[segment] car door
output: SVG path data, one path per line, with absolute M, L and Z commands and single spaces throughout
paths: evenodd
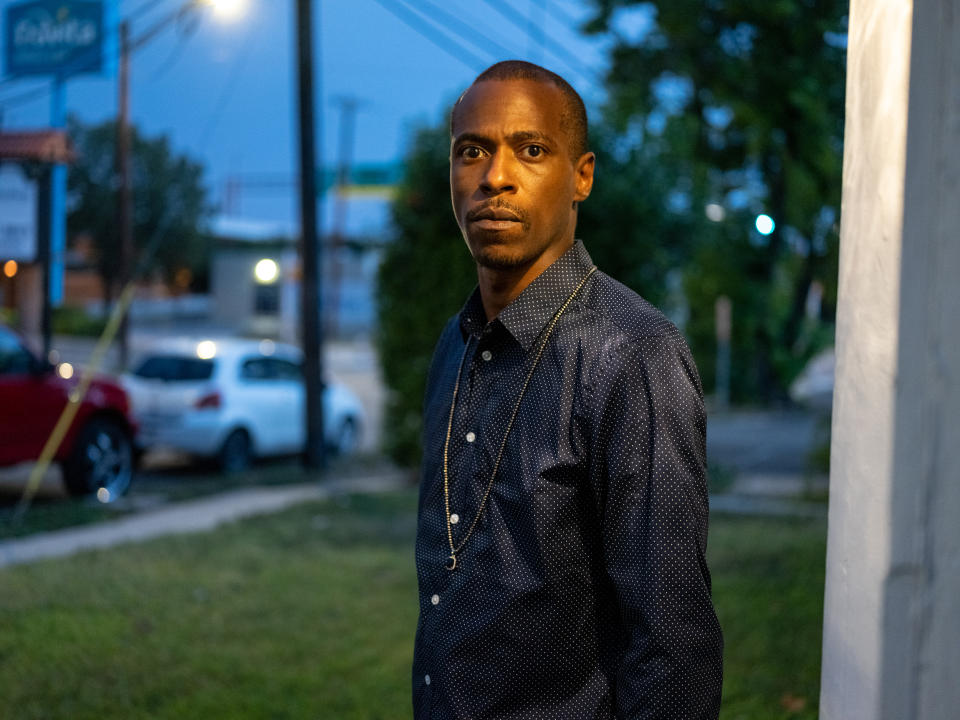
M 15 334 L 4 328 L 0 328 L 0 466 L 33 459 L 38 456 L 66 403 L 67 390 L 63 381 L 51 371 L 40 372 L 34 356 L 22 345 Z
M 266 455 L 278 453 L 278 402 L 275 394 L 273 374 L 275 371 L 268 358 L 259 356 L 248 356 L 241 359 L 239 366 L 239 379 L 234 392 L 237 415 L 243 418 L 252 433 L 256 453 Z
M 282 358 L 271 359 L 274 369 L 276 399 L 278 444 L 282 452 L 299 452 L 303 450 L 305 441 L 305 398 L 302 371 L 298 363 Z

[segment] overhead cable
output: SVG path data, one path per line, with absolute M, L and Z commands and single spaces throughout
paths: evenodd
M 560 60 L 571 70 L 590 82 L 596 82 L 597 78 L 591 69 L 584 69 L 582 62 L 550 37 L 545 34 L 542 37 L 545 49 L 555 57 Z M 520 18 L 520 13 L 513 8 L 506 0 L 482 0 L 486 4 L 525 34 L 529 32 L 529 24 Z
M 511 57 L 515 52 L 478 31 L 476 27 L 470 25 L 435 3 L 428 0 L 419 0 L 418 6 L 424 6 L 429 10 L 429 14 L 419 7 L 415 8 L 423 14 L 428 16 L 434 23 L 446 25 L 446 29 L 458 35 L 470 44 L 495 56 Z
M 245 34 L 243 41 L 228 78 L 221 88 L 221 92 L 213 109 L 205 125 L 200 138 L 200 147 L 206 147 L 221 118 L 242 75 L 246 60 L 249 56 L 248 49 L 255 25 L 250 23 Z
M 407 7 L 391 0 L 373 0 L 378 4 L 399 19 L 406 25 L 454 58 L 466 65 L 476 72 L 481 72 L 489 63 L 448 36 L 436 31 L 436 29 Z

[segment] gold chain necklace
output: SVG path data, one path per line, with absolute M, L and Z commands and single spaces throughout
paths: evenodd
M 443 472 L 447 535 L 449 543 L 451 563 L 446 566 L 451 571 L 457 567 L 457 554 L 464 546 L 471 535 L 484 510 L 503 455 L 507 440 L 529 382 L 544 350 L 551 333 L 560 317 L 589 278 L 597 268 L 593 265 L 553 317 L 546 330 L 536 356 L 528 372 L 515 404 L 504 434 L 488 484 L 476 515 L 466 534 L 459 544 L 455 545 L 453 540 L 449 496 L 448 461 L 448 451 L 459 384 L 465 360 L 470 343 L 466 344 L 460 360 L 452 397 L 443 452 Z

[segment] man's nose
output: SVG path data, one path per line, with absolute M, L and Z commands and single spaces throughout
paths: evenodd
M 497 194 L 514 190 L 515 186 L 513 168 L 508 154 L 502 151 L 498 151 L 493 153 L 487 163 L 481 182 L 481 189 L 488 194 Z

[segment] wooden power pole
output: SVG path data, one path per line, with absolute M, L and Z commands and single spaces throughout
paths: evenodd
M 118 81 L 118 114 L 116 132 L 116 170 L 118 182 L 117 195 L 117 225 L 120 238 L 119 259 L 120 292 L 132 279 L 134 258 L 132 212 L 132 198 L 130 168 L 131 136 L 129 114 L 130 30 L 128 21 L 122 21 L 120 27 L 120 57 Z M 125 312 L 122 317 L 119 333 L 120 371 L 126 370 L 129 360 L 129 313 Z M 118 292 L 115 301 L 120 297 Z
M 298 64 L 299 136 L 301 235 L 300 253 L 302 266 L 301 289 L 301 313 L 306 399 L 305 407 L 306 445 L 303 460 L 306 468 L 321 468 L 324 463 L 324 445 L 322 399 L 323 378 L 321 307 L 321 258 L 318 230 L 320 217 L 316 180 L 319 155 L 317 151 L 314 109 L 314 56 L 312 36 L 312 0 L 296 0 Z

